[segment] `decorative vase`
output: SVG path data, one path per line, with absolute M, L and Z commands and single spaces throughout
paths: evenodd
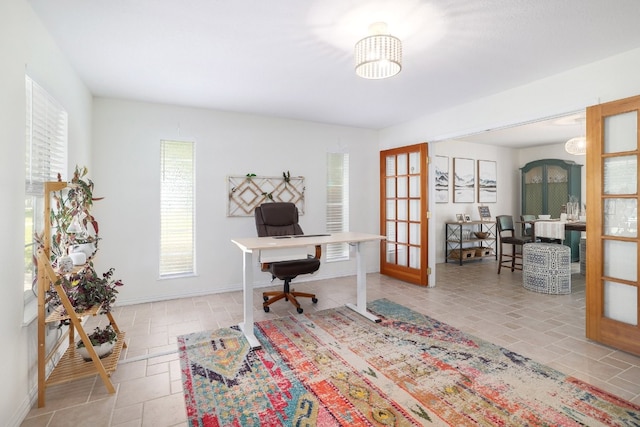
M 103 343 L 97 346 L 93 346 L 99 358 L 104 358 L 111 354 L 116 341 L 111 342 Z M 90 361 L 92 360 L 86 347 L 80 347 L 75 350 L 82 356 L 85 361 Z
M 60 272 L 64 274 L 69 273 L 73 270 L 74 263 L 73 262 L 72 258 L 68 256 L 64 256 L 59 258 L 58 257 L 57 263 L 58 261 L 58 268 Z

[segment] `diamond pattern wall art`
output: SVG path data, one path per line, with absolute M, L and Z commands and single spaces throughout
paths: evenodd
M 298 208 L 300 215 L 304 215 L 304 194 L 305 190 L 304 177 L 300 176 L 296 177 L 290 177 L 288 172 L 279 177 L 257 176 L 250 175 L 236 176 L 228 176 L 227 182 L 228 190 L 227 216 L 234 217 L 253 216 L 255 208 L 261 204 L 269 201 L 278 202 L 290 202 L 295 204 Z

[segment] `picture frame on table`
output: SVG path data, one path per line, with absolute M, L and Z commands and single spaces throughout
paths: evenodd
M 460 223 L 464 222 L 464 215 L 462 214 L 456 214 L 456 221 Z
M 491 217 L 490 208 L 487 206 L 478 206 L 478 209 L 481 221 L 491 221 Z
M 471 218 L 469 214 L 464 214 L 464 221 L 467 222 L 471 222 Z

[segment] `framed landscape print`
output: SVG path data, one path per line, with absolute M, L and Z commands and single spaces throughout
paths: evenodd
M 478 203 L 493 203 L 497 202 L 497 166 L 495 161 L 478 160 Z
M 434 156 L 435 178 L 435 203 L 448 203 L 449 199 L 449 167 L 448 163 L 449 159 L 447 156 Z
M 454 158 L 454 203 L 473 203 L 475 198 L 475 163 L 473 159 L 461 158 Z

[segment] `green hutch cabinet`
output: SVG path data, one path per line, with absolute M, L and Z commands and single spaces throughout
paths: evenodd
M 522 214 L 529 214 L 533 215 L 548 214 L 553 218 L 559 218 L 564 206 L 571 198 L 582 206 L 581 195 L 581 170 L 582 166 L 572 161 L 556 159 L 543 159 L 530 162 L 521 168 L 522 184 Z M 564 243 L 571 248 L 573 261 L 579 260 L 579 253 L 580 233 L 567 231 Z

